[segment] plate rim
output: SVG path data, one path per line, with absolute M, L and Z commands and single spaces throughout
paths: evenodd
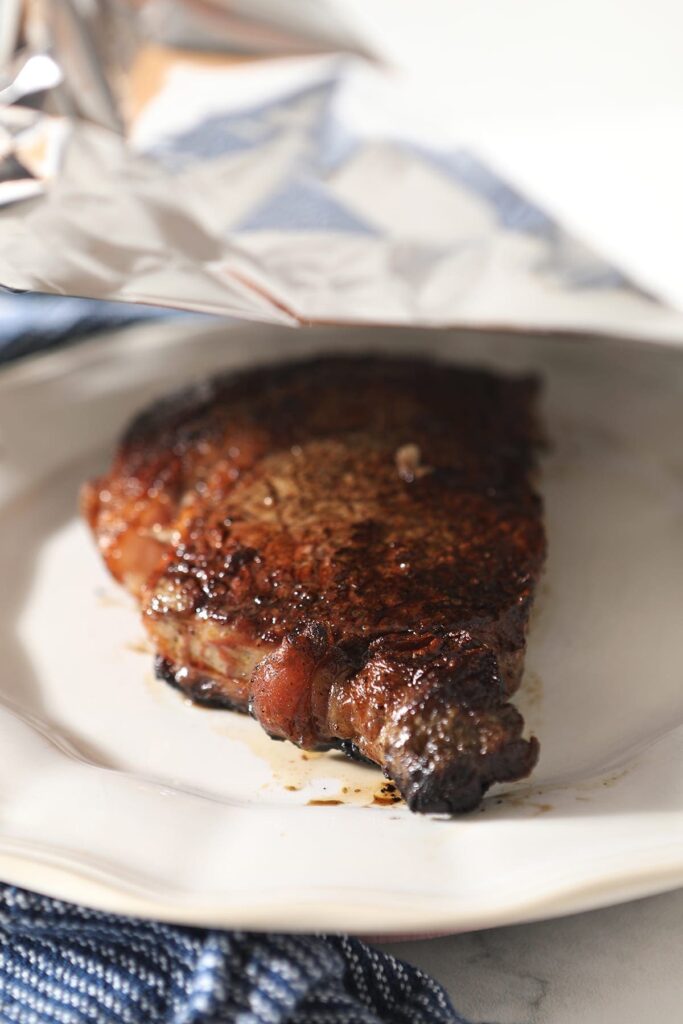
M 109 912 L 195 925 L 305 931 L 324 929 L 389 935 L 433 930 L 462 931 L 510 924 L 579 912 L 683 887 L 683 843 L 675 842 L 677 862 L 625 867 L 617 874 L 605 870 L 589 880 L 582 878 L 526 898 L 522 892 L 504 906 L 464 916 L 435 897 L 420 895 L 413 906 L 404 894 L 397 903 L 395 895 L 376 894 L 370 910 L 383 916 L 382 925 L 363 919 L 371 892 L 361 887 L 353 888 L 317 887 L 304 893 L 291 890 L 241 902 L 237 892 L 229 895 L 227 903 L 208 905 L 190 894 L 180 899 L 168 892 L 165 901 L 138 892 L 113 877 L 99 876 L 88 861 L 68 863 L 50 850 L 24 849 L 0 835 L 0 876 L 9 883 L 30 888 L 66 901 L 83 903 Z M 138 350 L 143 343 L 146 351 L 180 343 L 190 334 L 212 334 L 236 329 L 264 333 L 272 332 L 273 326 L 170 323 L 134 325 L 122 331 L 114 331 L 53 352 L 40 353 L 0 369 L 0 394 L 7 388 L 39 383 L 49 384 L 50 379 Z M 388 327 L 387 332 L 405 334 L 406 329 Z M 670 731 L 669 736 L 683 736 L 683 728 Z M 490 331 L 492 337 L 506 332 Z M 292 923 L 292 911 L 299 921 Z

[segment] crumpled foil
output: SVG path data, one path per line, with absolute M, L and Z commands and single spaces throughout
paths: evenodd
M 0 283 L 8 288 L 162 305 L 292 325 L 314 322 L 457 325 L 613 333 L 670 342 L 683 340 L 683 315 L 655 300 L 503 179 L 473 151 L 407 101 L 396 74 L 367 55 L 350 26 L 320 15 L 325 3 L 204 0 L 75 0 L 2 0 L 9 5 L 0 28 Z

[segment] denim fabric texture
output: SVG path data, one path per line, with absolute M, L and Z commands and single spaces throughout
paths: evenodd
M 121 917 L 80 907 L 9 886 L 0 886 L 0 1023 L 5 1024 L 205 1024 L 413 1024 L 463 1024 L 440 985 L 423 972 L 351 937 L 244 933 L 199 929 Z

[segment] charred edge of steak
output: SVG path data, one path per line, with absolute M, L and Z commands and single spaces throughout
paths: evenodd
M 538 760 L 539 744 L 535 737 L 523 739 L 524 720 L 516 708 L 506 702 L 496 656 L 490 650 L 474 649 L 469 651 L 455 673 L 430 691 L 425 700 L 415 707 L 406 709 L 392 725 L 385 740 L 385 771 L 395 782 L 411 810 L 434 813 L 461 813 L 476 808 L 492 784 L 517 780 L 529 775 Z
M 349 740 L 339 740 L 335 742 L 335 748 L 339 750 L 347 759 L 366 766 L 378 767 L 377 763 L 366 757 L 355 743 Z
M 537 738 L 523 739 L 524 718 L 507 700 L 508 693 L 500 671 L 498 658 L 492 650 L 471 641 L 437 659 L 418 659 L 413 666 L 426 686 L 425 697 L 412 705 L 404 705 L 383 731 L 383 740 L 366 753 L 355 740 L 336 737 L 304 743 L 305 749 L 324 751 L 335 749 L 355 761 L 381 769 L 395 784 L 411 810 L 426 813 L 464 813 L 477 807 L 492 784 L 516 780 L 528 776 L 538 760 L 539 748 Z M 159 657 L 155 658 L 155 674 L 200 706 L 254 713 L 253 707 L 227 696 L 223 683 Z M 391 672 L 393 663 L 382 650 L 382 669 Z M 266 728 L 269 737 L 282 741 L 288 737 Z
M 157 678 L 165 682 L 180 692 L 198 706 L 216 710 L 226 710 L 247 713 L 248 709 L 246 705 L 227 696 L 220 682 L 205 676 L 199 675 L 186 668 L 177 666 L 162 656 L 156 656 L 154 660 L 154 671 Z
M 212 710 L 222 710 L 233 711 L 254 717 L 253 700 L 246 702 L 236 700 L 225 693 L 225 684 L 219 680 L 195 672 L 191 669 L 173 664 L 168 658 L 158 655 L 154 659 L 154 670 L 156 678 L 168 684 L 197 706 Z M 376 766 L 373 762 L 363 756 L 355 745 L 333 740 L 329 742 L 319 742 L 314 746 L 305 748 L 323 752 L 335 749 L 342 749 L 349 757 Z M 269 738 L 278 742 L 283 742 L 285 737 L 264 729 Z M 346 747 L 353 747 L 355 753 L 350 753 Z
M 489 755 L 485 763 L 476 756 L 463 757 L 444 761 L 439 767 L 431 767 L 428 757 L 408 771 L 393 772 L 388 765 L 384 773 L 395 782 L 410 810 L 425 813 L 461 814 L 476 809 L 493 783 L 514 781 L 527 777 L 536 765 L 539 753 L 539 745 L 535 736 L 527 740 L 521 737 L 509 743 L 495 755 Z

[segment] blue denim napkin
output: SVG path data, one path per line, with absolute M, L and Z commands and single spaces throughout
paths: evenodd
M 440 985 L 422 971 L 350 937 L 245 933 L 189 928 L 112 915 L 72 905 L 9 886 L 0 886 L 0 1023 L 7 1024 L 200 1024 L 463 1024 Z

